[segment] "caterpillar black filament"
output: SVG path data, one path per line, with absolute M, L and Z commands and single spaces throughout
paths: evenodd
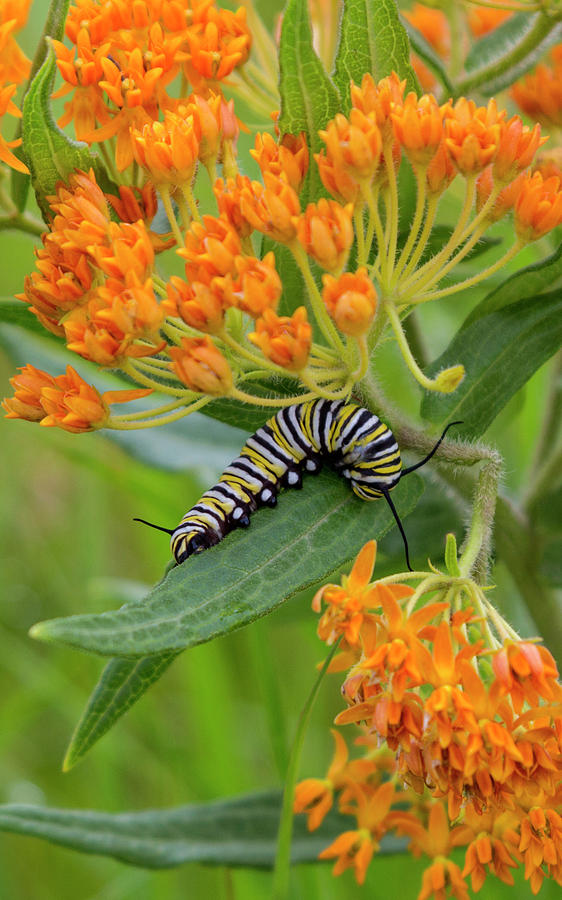
M 400 478 L 425 464 L 437 450 L 448 428 L 459 422 L 449 423 L 433 450 L 420 462 L 404 470 L 398 445 L 390 429 L 373 413 L 355 404 L 317 399 L 283 408 L 248 439 L 239 456 L 225 470 L 217 484 L 204 493 L 198 503 L 187 512 L 175 529 L 166 529 L 140 519 L 135 519 L 171 534 L 171 551 L 179 565 L 189 557 L 220 542 L 234 527 L 249 527 L 251 513 L 261 505 L 275 506 L 280 487 L 301 487 L 303 472 L 318 473 L 325 460 L 348 480 L 355 495 L 365 500 L 386 499 L 403 537 L 408 568 L 410 567 L 407 539 L 390 495 Z

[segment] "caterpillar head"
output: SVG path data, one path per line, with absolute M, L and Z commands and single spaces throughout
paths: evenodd
M 191 530 L 186 533 L 182 533 L 178 535 L 173 535 L 171 541 L 171 551 L 178 564 L 182 563 L 192 555 L 199 553 L 218 543 L 218 537 L 214 532 L 195 530 Z

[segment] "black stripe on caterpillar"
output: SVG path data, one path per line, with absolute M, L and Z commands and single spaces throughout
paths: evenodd
M 421 462 L 403 469 L 399 448 L 392 432 L 375 414 L 353 403 L 317 399 L 283 408 L 248 439 L 239 456 L 227 467 L 216 485 L 210 488 L 184 516 L 175 529 L 166 529 L 140 519 L 134 519 L 171 534 L 171 551 L 177 563 L 218 543 L 234 528 L 250 526 L 250 514 L 260 506 L 275 506 L 280 487 L 301 487 L 303 472 L 318 473 L 325 460 L 348 481 L 354 493 L 363 500 L 373 500 L 384 497 L 390 507 L 403 538 L 407 565 L 411 569 L 406 534 L 389 494 L 401 478 L 425 464 L 436 452 L 449 427 L 460 422 L 450 423 L 430 453 Z

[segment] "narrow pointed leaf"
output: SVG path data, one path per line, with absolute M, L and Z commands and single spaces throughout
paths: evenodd
M 66 753 L 63 765 L 63 771 L 69 771 L 88 751 L 137 701 L 161 676 L 171 664 L 178 654 L 177 652 L 164 654 L 135 659 L 112 659 L 106 666 L 77 725 Z
M 448 366 L 461 363 L 465 367 L 466 377 L 454 393 L 446 395 L 426 395 L 422 403 L 422 414 L 432 422 L 442 424 L 455 419 L 463 421 L 460 431 L 461 436 L 474 438 L 481 436 L 500 411 L 541 365 L 559 349 L 562 338 L 562 290 L 517 302 L 477 319 L 458 333 L 440 358 L 433 363 L 428 372 L 431 376 Z
M 22 127 L 23 148 L 26 162 L 30 170 L 37 201 L 46 221 L 49 217 L 49 209 L 46 197 L 54 193 L 57 182 L 66 179 L 69 174 L 76 169 L 88 170 L 92 167 L 103 183 L 105 171 L 99 162 L 98 157 L 93 154 L 85 143 L 72 140 L 57 126 L 52 114 L 50 98 L 56 69 L 56 62 L 53 49 L 49 48 L 46 58 L 34 79 L 24 99 Z
M 400 20 L 396 3 L 392 0 L 346 0 L 342 16 L 340 38 L 336 59 L 335 74 L 334 78 L 344 101 L 344 112 L 350 108 L 350 81 L 360 84 L 364 73 L 370 73 L 376 82 L 394 72 L 407 81 L 406 90 L 420 93 L 420 89 L 414 72 L 410 65 L 410 48 L 407 33 Z
M 272 611 L 286 599 L 323 579 L 352 558 L 368 538 L 380 538 L 395 522 L 384 500 L 371 503 L 358 500 L 344 483 L 332 472 L 323 472 L 316 478 L 306 478 L 302 492 L 289 491 L 282 495 L 277 510 L 261 509 L 253 515 L 251 529 L 235 531 L 217 546 L 187 560 L 185 564 L 175 567 L 141 604 L 129 604 L 116 611 L 97 615 L 81 615 L 45 621 L 33 627 L 32 635 L 38 639 L 64 643 L 103 655 L 136 657 L 173 651 L 207 641 L 241 627 Z M 410 476 L 400 483 L 393 494 L 395 504 L 402 519 L 415 505 L 422 491 L 421 480 Z
M 279 51 L 281 111 L 279 123 L 281 133 L 297 134 L 304 132 L 307 138 L 311 155 L 310 168 L 301 196 L 302 203 L 316 199 L 323 191 L 316 165 L 312 158 L 312 154 L 319 151 L 321 142 L 317 132 L 340 111 L 341 103 L 338 91 L 325 70 L 313 47 L 307 0 L 289 0 L 284 12 Z
M 511 275 L 480 302 L 467 317 L 460 328 L 464 329 L 478 319 L 502 308 L 511 305 L 514 297 L 520 300 L 534 297 L 544 292 L 550 291 L 562 283 L 562 242 L 557 250 L 549 256 L 523 268 Z
M 82 811 L 13 804 L 0 806 L 0 830 L 38 838 L 81 852 L 111 857 L 135 866 L 159 869 L 194 862 L 210 865 L 270 868 L 274 865 L 281 801 L 280 791 L 239 797 L 207 804 L 184 806 L 171 809 L 115 814 L 86 810 Z M 292 863 L 315 862 L 320 852 L 345 830 L 354 827 L 354 819 L 331 811 L 320 828 L 314 832 L 307 832 L 305 816 L 296 816 L 292 850 Z M 381 853 L 405 852 L 405 841 L 384 838 L 381 844 Z

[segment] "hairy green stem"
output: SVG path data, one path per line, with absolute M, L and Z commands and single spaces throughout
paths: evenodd
M 486 67 L 475 72 L 458 81 L 456 85 L 456 96 L 469 95 L 477 87 L 509 71 L 534 51 L 547 36 L 552 29 L 560 20 L 560 14 L 555 16 L 538 13 L 534 26 L 518 44 L 514 46 L 510 53 L 495 60 Z

